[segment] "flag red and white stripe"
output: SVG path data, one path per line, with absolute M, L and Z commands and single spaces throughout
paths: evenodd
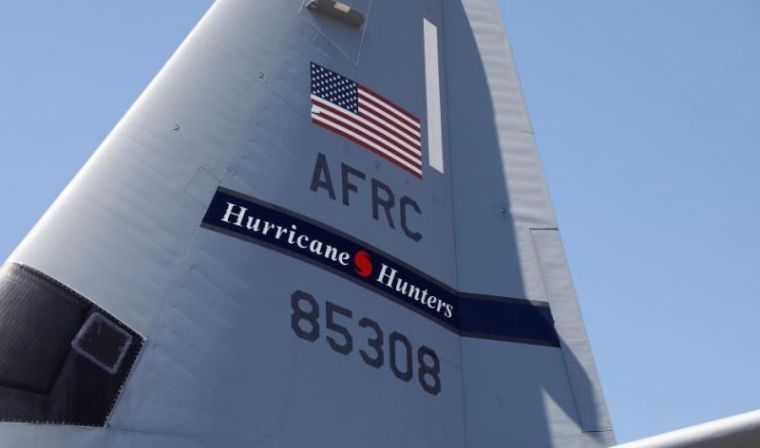
M 420 120 L 412 114 L 370 89 L 320 66 L 312 63 L 311 118 L 314 123 L 353 141 L 359 145 L 388 160 L 418 177 L 422 178 L 422 136 Z

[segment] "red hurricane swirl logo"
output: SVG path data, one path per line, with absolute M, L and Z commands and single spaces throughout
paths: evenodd
M 367 278 L 372 275 L 373 271 L 373 267 L 370 255 L 365 251 L 361 250 L 354 253 L 354 260 L 355 270 L 358 275 L 364 278 Z

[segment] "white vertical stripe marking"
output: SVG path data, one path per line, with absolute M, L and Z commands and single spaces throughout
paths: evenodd
M 438 31 L 436 26 L 424 18 L 424 40 L 425 62 L 427 112 L 428 157 L 430 166 L 441 173 L 444 173 L 444 166 L 442 136 L 442 123 L 440 89 L 439 66 Z

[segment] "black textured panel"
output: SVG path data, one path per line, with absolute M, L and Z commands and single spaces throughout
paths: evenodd
M 49 392 L 64 360 L 70 350 L 70 342 L 86 318 L 90 306 L 78 300 L 74 300 L 29 272 L 19 269 L 15 269 L 3 276 L 0 286 L 0 364 L 0 384 L 45 394 Z
M 0 421 L 68 424 L 84 426 L 104 426 L 143 345 L 143 338 L 117 319 L 72 290 L 30 267 L 14 264 L 5 264 L 0 270 Z

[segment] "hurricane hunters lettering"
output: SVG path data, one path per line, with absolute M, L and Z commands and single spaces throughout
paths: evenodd
M 560 346 L 549 305 L 509 298 L 466 294 L 455 290 L 384 252 L 328 226 L 278 206 L 219 186 L 200 225 L 207 229 L 272 249 L 343 277 L 361 286 L 378 293 L 378 297 L 390 300 L 462 336 L 502 340 L 511 340 L 550 346 Z
M 455 297 L 442 288 L 403 266 L 369 248 L 326 229 L 322 226 L 301 219 L 271 207 L 237 198 L 231 195 L 218 193 L 204 219 L 204 224 L 222 228 L 244 236 L 248 239 L 258 241 L 292 255 L 304 258 L 354 279 L 359 282 L 416 308 L 443 321 L 453 320 L 455 313 Z
M 340 271 L 350 271 L 353 275 L 372 283 L 375 288 L 393 295 L 413 302 L 435 312 L 447 319 L 454 318 L 454 305 L 446 300 L 431 293 L 428 287 L 415 283 L 411 278 L 406 278 L 400 267 L 394 267 L 383 261 L 377 261 L 377 267 L 372 257 L 367 250 L 342 247 L 335 242 L 336 238 L 329 238 L 334 241 L 325 241 L 324 232 L 321 236 L 285 219 L 274 221 L 271 212 L 262 217 L 236 201 L 226 201 L 225 209 L 219 220 L 224 223 L 244 230 L 253 238 L 273 243 L 288 250 L 305 256 Z
M 439 313 L 443 312 L 446 318 L 453 318 L 453 305 L 439 299 L 433 295 L 429 295 L 427 289 L 423 289 L 403 279 L 399 275 L 397 278 L 398 271 L 382 263 L 382 269 L 376 279 L 377 282 L 383 284 L 389 288 L 395 288 L 396 291 L 434 310 Z

